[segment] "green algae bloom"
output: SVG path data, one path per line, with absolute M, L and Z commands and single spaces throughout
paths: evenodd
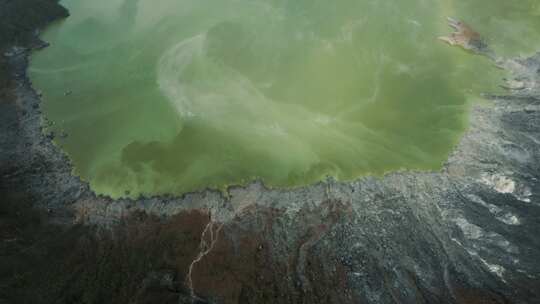
M 72 159 L 76 173 L 89 182 L 96 192 L 114 197 L 162 194 L 177 194 L 209 188 L 224 189 L 227 185 L 242 184 L 258 178 L 271 187 L 291 187 L 313 183 L 329 175 L 345 181 L 369 174 L 379 175 L 399 169 L 436 170 L 440 168 L 466 128 L 470 106 L 484 92 L 495 92 L 503 75 L 489 60 L 440 43 L 436 37 L 449 33 L 445 18 L 451 16 L 464 20 L 481 33 L 499 55 L 514 56 L 538 49 L 531 41 L 540 41 L 540 6 L 537 1 L 477 0 L 334 0 L 159 0 L 72 0 L 62 2 L 71 11 L 71 17 L 49 28 L 42 37 L 52 46 L 33 55 L 30 72 L 34 87 L 43 91 L 45 116 L 56 123 L 50 129 L 70 135 L 56 140 Z

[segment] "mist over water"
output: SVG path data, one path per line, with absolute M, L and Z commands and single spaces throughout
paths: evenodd
M 444 21 L 448 15 L 462 19 L 481 32 L 500 55 L 513 56 L 534 51 L 531 41 L 540 41 L 540 6 L 537 1 L 363 0 L 195 0 L 72 0 L 63 2 L 71 11 L 71 17 L 47 30 L 43 38 L 51 43 L 50 47 L 33 55 L 30 72 L 34 87 L 43 91 L 45 116 L 55 123 L 49 129 L 70 135 L 56 140 L 74 161 L 76 173 L 89 182 L 95 191 L 115 197 L 170 193 L 177 194 L 208 188 L 219 188 L 260 178 L 269 186 L 285 187 L 309 184 L 329 175 L 344 179 L 402 169 L 438 170 L 465 130 L 469 106 L 484 92 L 495 92 L 502 75 L 488 60 L 440 43 L 436 38 L 451 32 Z

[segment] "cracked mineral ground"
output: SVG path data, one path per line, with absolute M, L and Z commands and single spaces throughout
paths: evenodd
M 512 303 L 519 304 L 540 303 L 540 55 L 540 4 L 535 0 L 506 1 L 500 0 L 335 0 L 197 0 L 0 0 L 0 304 L 203 303 L 213 304 L 274 303 Z

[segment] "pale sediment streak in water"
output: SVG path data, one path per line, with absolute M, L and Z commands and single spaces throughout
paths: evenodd
M 35 74 L 47 74 L 54 73 L 71 72 L 78 71 L 92 67 L 92 65 L 86 64 L 78 64 L 80 65 L 76 65 L 65 67 L 52 69 L 48 69 L 34 68 L 36 67 L 30 68 L 30 72 L 34 73 Z
M 235 69 L 208 57 L 206 50 L 208 36 L 205 33 L 181 41 L 165 52 L 158 63 L 157 74 L 157 81 L 160 89 L 182 118 L 187 120 L 194 119 L 216 127 L 232 136 L 248 136 L 261 139 L 256 145 L 273 145 L 276 141 L 296 148 L 288 153 L 296 153 L 306 159 L 306 155 L 310 155 L 309 159 L 314 163 L 319 161 L 318 146 L 324 142 L 339 142 L 347 153 L 360 153 L 364 147 L 375 147 L 398 158 L 402 157 L 387 147 L 386 140 L 378 136 L 376 132 L 357 121 L 342 120 L 339 114 L 334 116 L 323 113 L 314 112 L 298 103 L 287 103 L 274 100 L 265 95 L 253 81 Z M 356 129 L 356 134 L 345 130 Z
M 157 81 L 160 89 L 182 118 L 196 117 L 202 119 L 207 123 L 216 124 L 226 128 L 236 128 L 242 126 L 257 132 L 274 132 L 278 125 L 282 135 L 289 134 L 295 127 L 295 120 L 300 120 L 310 124 L 316 124 L 316 117 L 323 115 L 311 112 L 306 108 L 297 104 L 285 104 L 274 101 L 263 94 L 258 86 L 243 74 L 236 70 L 207 56 L 206 51 L 207 37 L 204 33 L 184 40 L 165 52 L 159 61 L 157 72 Z M 330 116 L 325 119 L 331 121 Z
M 194 114 L 190 110 L 190 101 L 186 93 L 186 87 L 182 85 L 181 77 L 190 63 L 202 53 L 205 40 L 205 35 L 202 34 L 183 40 L 172 48 L 166 51 L 159 61 L 158 66 L 157 80 L 160 89 L 173 104 L 181 116 L 191 116 Z
M 182 41 L 164 53 L 158 64 L 157 80 L 160 89 L 176 109 L 181 117 L 188 117 L 195 116 L 211 121 L 218 116 L 222 118 L 235 113 L 237 119 L 256 121 L 265 125 L 275 125 L 275 118 L 282 114 L 275 102 L 265 97 L 252 81 L 237 71 L 208 57 L 206 53 L 206 46 L 207 38 L 206 34 L 201 34 Z
M 201 34 L 196 36 L 183 40 L 165 52 L 158 62 L 157 75 L 157 82 L 161 91 L 177 111 L 180 116 L 185 118 L 194 116 L 211 121 L 217 117 L 222 118 L 229 116 L 233 117 L 236 123 L 243 121 L 248 124 L 254 129 L 273 130 L 278 126 L 287 132 L 298 128 L 298 121 L 315 128 L 323 122 L 335 122 L 335 118 L 322 113 L 314 112 L 298 103 L 288 103 L 278 102 L 267 97 L 256 84 L 243 74 L 236 70 L 209 58 L 206 53 L 207 35 Z

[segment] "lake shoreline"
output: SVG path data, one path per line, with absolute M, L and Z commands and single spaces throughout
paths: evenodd
M 40 93 L 34 90 L 27 76 L 29 55 L 35 49 L 46 45 L 37 38 L 25 48 L 7 48 L 3 55 L 8 63 L 12 83 L 7 94 L 9 100 L 2 103 L 6 119 L 1 125 L 2 161 L 2 191 L 30 193 L 35 207 L 45 211 L 50 222 L 70 226 L 74 224 L 95 225 L 112 229 L 137 212 L 144 212 L 166 220 L 187 212 L 208 212 L 211 221 L 220 222 L 234 232 L 235 223 L 261 217 L 289 233 L 300 245 L 282 236 L 271 240 L 274 250 L 268 253 L 276 264 L 281 265 L 280 248 L 298 247 L 297 267 L 292 275 L 301 287 L 293 287 L 307 294 L 312 293 L 307 266 L 300 266 L 308 253 L 301 253 L 318 243 L 318 238 L 310 237 L 305 241 L 307 231 L 320 222 L 330 222 L 342 228 L 341 234 L 360 238 L 363 243 L 390 244 L 383 255 L 366 251 L 363 257 L 405 269 L 425 262 L 423 255 L 411 256 L 411 261 L 401 259 L 402 251 L 414 252 L 426 246 L 436 253 L 428 269 L 416 275 L 425 283 L 426 294 L 437 294 L 440 288 L 439 299 L 452 294 L 455 302 L 466 303 L 459 295 L 460 288 L 480 290 L 484 296 L 519 303 L 539 299 L 538 291 L 530 290 L 525 282 L 540 282 L 540 263 L 536 258 L 540 253 L 540 245 L 536 234 L 540 226 L 536 217 L 540 212 L 540 54 L 526 59 L 506 60 L 505 67 L 515 75 L 510 85 L 516 88 L 505 96 L 490 96 L 489 105 L 475 105 L 469 115 L 470 125 L 441 172 L 396 172 L 380 177 L 363 177 L 351 182 L 339 182 L 331 179 L 308 186 L 291 189 L 268 189 L 259 180 L 243 186 L 230 186 L 226 197 L 218 190 L 208 190 L 176 196 L 159 196 L 136 199 L 113 199 L 93 193 L 87 183 L 72 175 L 73 168 L 67 156 L 53 142 L 54 134 L 43 134 L 44 119 L 40 109 Z M 352 247 L 323 230 L 322 235 L 328 239 L 326 244 L 319 243 L 320 251 L 329 250 L 339 256 L 351 254 Z M 352 264 L 346 272 L 351 290 L 367 289 L 368 282 L 356 277 Z M 376 281 L 394 270 L 384 269 L 377 275 L 378 270 L 365 270 L 369 278 Z M 279 218 L 251 214 L 253 210 L 280 210 Z M 451 268 L 449 278 L 437 282 L 437 270 Z M 333 201 L 339 209 L 343 205 L 351 210 L 346 216 L 328 206 Z M 219 288 L 199 291 L 205 296 L 220 297 Z M 404 244 L 398 235 L 416 236 L 412 244 Z M 396 275 L 395 280 L 402 286 L 409 286 L 406 278 Z M 376 295 L 365 294 L 363 300 L 374 302 Z M 290 232 L 293 223 L 301 223 L 296 232 Z M 311 214 L 310 220 L 302 220 L 302 213 Z M 463 286 L 458 287 L 453 282 L 463 280 Z

